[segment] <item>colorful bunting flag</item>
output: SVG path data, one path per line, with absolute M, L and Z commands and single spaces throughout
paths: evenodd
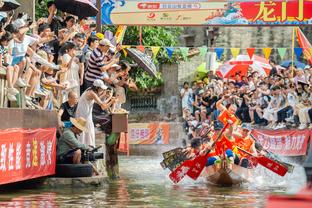
M 145 51 L 145 47 L 142 45 L 140 45 L 136 47 L 137 49 L 144 53 Z
M 248 48 L 246 49 L 248 54 L 250 58 L 251 60 L 253 56 L 255 51 L 255 48 Z
M 240 48 L 231 48 L 231 52 L 234 59 L 237 59 L 235 58 L 239 55 L 240 51 Z
M 262 49 L 264 54 L 264 55 L 267 60 L 269 59 L 272 49 L 273 48 L 264 48 Z
M 288 49 L 284 48 L 279 48 L 277 49 L 279 54 L 279 55 L 282 60 L 283 60 L 286 53 L 286 50 Z
M 199 47 L 200 55 L 203 57 L 205 57 L 207 53 L 207 47 L 205 46 L 201 47 Z
M 181 53 L 184 58 L 187 58 L 189 50 L 189 48 L 187 47 L 180 47 L 180 49 Z
M 214 50 L 216 53 L 218 59 L 220 60 L 224 52 L 224 48 L 215 48 Z
M 296 55 L 297 59 L 300 59 L 301 53 L 302 55 L 303 49 L 301 48 L 294 48 L 294 52 Z
M 171 58 L 173 54 L 174 50 L 174 48 L 172 47 L 166 47 L 166 50 L 169 58 Z
M 125 49 L 132 47 L 128 45 L 122 45 L 122 50 L 124 54 L 125 57 L 127 57 L 127 50 Z
M 160 49 L 160 47 L 156 46 L 152 46 L 154 47 L 151 47 L 152 52 L 154 57 L 156 58 L 158 53 Z

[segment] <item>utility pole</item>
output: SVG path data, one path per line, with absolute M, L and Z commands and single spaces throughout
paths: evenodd
M 97 24 L 96 31 L 98 32 L 102 32 L 102 28 L 101 30 L 102 24 L 101 24 L 102 22 L 101 17 L 102 19 L 101 4 L 101 0 L 96 0 L 96 6 L 99 12 L 98 13 L 96 19 L 96 26 Z

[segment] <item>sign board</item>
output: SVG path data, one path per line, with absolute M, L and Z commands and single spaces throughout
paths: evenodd
M 56 158 L 56 128 L 38 129 L 28 130 L 17 128 L 19 129 L 14 129 L 0 130 L 0 185 L 41 177 L 55 174 Z
M 262 146 L 266 149 L 276 154 L 282 155 L 285 156 L 297 156 L 306 155 L 307 151 L 309 138 L 311 134 L 310 130 L 278 130 L 274 131 L 270 130 L 253 130 L 252 133 L 253 135 Z
M 129 134 L 128 132 L 129 140 L 129 144 L 169 144 L 169 123 L 160 123 L 154 122 L 156 123 L 133 123 L 129 124 Z
M 312 0 L 281 0 L 271 1 L 249 0 L 234 0 L 230 1 L 224 0 L 157 0 L 153 1 L 143 0 L 102 0 L 102 24 L 111 25 L 150 25 L 203 26 L 210 26 L 257 25 L 265 26 L 276 25 L 312 25 Z

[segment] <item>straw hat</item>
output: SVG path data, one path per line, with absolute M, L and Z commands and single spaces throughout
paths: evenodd
M 71 123 L 77 128 L 82 131 L 86 132 L 87 131 L 87 127 L 85 126 L 87 126 L 87 122 L 84 118 L 80 117 L 78 118 L 70 118 Z

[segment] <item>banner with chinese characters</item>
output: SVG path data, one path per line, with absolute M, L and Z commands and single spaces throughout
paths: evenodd
M 56 128 L 48 128 L 46 129 L 34 129 L 30 130 L 20 129 L 16 129 L 0 130 L 0 185 L 45 176 L 55 174 L 56 156 Z
M 308 141 L 311 133 L 310 130 L 273 130 L 253 130 L 252 133 L 259 143 L 266 149 L 274 153 L 285 156 L 295 156 L 306 155 L 308 146 Z
M 221 0 L 156 0 L 158 1 L 138 0 L 127 1 L 125 0 L 102 0 L 102 23 L 108 25 L 183 25 L 188 26 L 197 25 L 215 25 L 219 26 L 226 25 L 312 25 L 312 0 L 281 0 L 271 1 L 249 0 L 239 0 L 235 1 Z
M 129 140 L 129 144 L 169 144 L 169 123 L 133 123 L 129 124 L 129 134 L 128 132 Z

